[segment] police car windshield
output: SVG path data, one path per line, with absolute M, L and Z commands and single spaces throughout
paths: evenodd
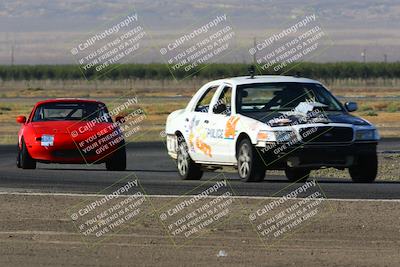
M 305 102 L 318 104 L 318 108 L 327 111 L 342 111 L 344 110 L 342 106 L 332 95 L 329 91 L 325 89 L 322 85 L 314 83 L 256 83 L 256 84 L 237 85 L 236 103 L 237 113 L 259 112 L 289 111 L 296 108 L 301 103 Z

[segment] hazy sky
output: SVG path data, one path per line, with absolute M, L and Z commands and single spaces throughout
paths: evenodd
M 75 62 L 70 52 L 71 48 L 87 38 L 93 33 L 101 31 L 128 14 L 137 13 L 141 24 L 151 38 L 144 39 L 141 53 L 129 62 L 159 62 L 163 61 L 158 49 L 183 34 L 189 32 L 219 14 L 226 14 L 229 19 L 229 23 L 235 32 L 235 50 L 219 61 L 230 62 L 247 62 L 251 60 L 248 50 L 252 45 L 254 36 L 260 41 L 273 32 L 278 32 L 306 14 L 316 13 L 319 18 L 320 25 L 329 36 L 329 43 L 325 42 L 324 52 L 309 60 L 324 61 L 362 60 L 361 53 L 366 48 L 368 61 L 383 61 L 385 53 L 389 61 L 400 61 L 400 0 L 377 1 L 365 0 L 354 3 L 347 0 L 307 1 L 301 0 L 294 1 L 262 0 L 254 1 L 232 0 L 218 1 L 210 0 L 190 1 L 168 0 L 170 1 L 154 0 L 130 1 L 126 0 L 104 1 L 94 0 L 90 1 L 76 0 L 1 0 L 0 5 L 0 64 L 10 64 L 12 47 L 14 47 L 14 60 L 16 64 L 55 64 Z

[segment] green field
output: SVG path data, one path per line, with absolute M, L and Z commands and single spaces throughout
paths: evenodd
M 261 68 L 257 68 L 259 74 L 282 74 L 295 75 L 298 73 L 305 77 L 328 80 L 343 79 L 363 79 L 380 78 L 385 79 L 400 78 L 400 62 L 384 63 L 374 62 L 368 63 L 350 62 L 328 63 L 318 63 L 303 62 L 299 63 L 290 64 L 285 68 L 277 72 L 265 71 L 261 71 Z M 247 75 L 249 65 L 236 63 L 232 64 L 218 64 L 200 65 L 194 71 L 189 73 L 182 70 L 174 71 L 174 75 L 171 74 L 170 70 L 166 64 L 158 63 L 151 64 L 132 64 L 114 65 L 110 66 L 110 71 L 100 79 L 110 79 L 114 80 L 123 79 L 172 79 L 174 78 L 181 79 L 193 76 L 197 78 L 213 79 L 217 78 Z M 41 80 L 45 79 L 58 80 L 74 80 L 83 78 L 83 73 L 77 65 L 37 65 L 33 66 L 29 65 L 7 66 L 4 65 L 0 67 L 0 80 Z M 86 71 L 85 76 L 89 79 L 97 79 L 95 71 Z

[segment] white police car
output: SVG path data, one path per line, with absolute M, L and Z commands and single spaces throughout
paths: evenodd
M 350 102 L 343 105 L 318 81 L 304 78 L 285 76 L 253 76 L 230 78 L 212 81 L 201 87 L 188 104 L 186 108 L 172 112 L 167 119 L 166 127 L 168 154 L 177 161 L 177 165 L 180 176 L 184 179 L 201 179 L 204 169 L 214 170 L 224 166 L 237 166 L 239 176 L 245 181 L 259 182 L 264 179 L 266 170 L 284 170 L 289 181 L 305 181 L 312 170 L 327 167 L 342 169 L 348 168 L 354 182 L 373 182 L 377 174 L 377 157 L 376 148 L 379 136 L 376 128 L 367 121 L 349 114 L 357 109 L 356 103 Z

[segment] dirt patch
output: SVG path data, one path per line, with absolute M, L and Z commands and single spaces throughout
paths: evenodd
M 271 246 L 265 246 L 247 219 L 249 214 L 259 208 L 261 203 L 259 199 L 236 199 L 232 209 L 233 218 L 218 226 L 212 227 L 208 233 L 183 246 L 174 246 L 157 216 L 150 213 L 145 215 L 140 222 L 130 225 L 94 247 L 89 248 L 78 232 L 66 211 L 78 203 L 89 199 L 88 197 L 68 196 L 0 195 L 0 265 L 34 266 L 43 265 L 73 265 L 108 266 L 112 265 L 149 266 L 186 266 L 190 265 L 211 266 L 229 266 L 233 265 L 262 266 L 396 266 L 400 264 L 399 202 L 353 202 L 329 201 L 330 211 L 326 216 L 316 216 L 305 226 Z M 153 208 L 157 209 L 175 199 L 159 198 L 150 198 Z

